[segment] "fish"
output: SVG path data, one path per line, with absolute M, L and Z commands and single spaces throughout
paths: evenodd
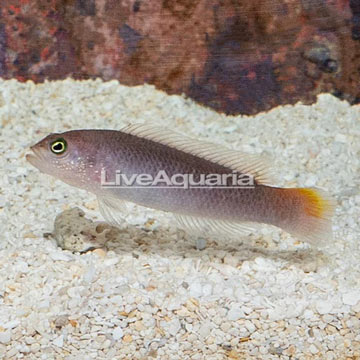
M 121 224 L 126 206 L 130 202 L 149 208 L 172 213 L 180 226 L 197 236 L 203 237 L 221 234 L 225 237 L 237 238 L 250 234 L 263 224 L 275 225 L 298 239 L 316 246 L 328 243 L 332 240 L 332 218 L 336 203 L 325 191 L 314 188 L 285 188 L 274 186 L 270 174 L 268 159 L 258 155 L 248 154 L 233 150 L 227 149 L 222 146 L 193 139 L 173 131 L 149 124 L 132 124 L 120 130 L 94 129 L 71 130 L 61 133 L 52 133 L 31 147 L 25 159 L 42 172 L 57 178 L 70 185 L 92 192 L 98 199 L 100 211 L 108 222 L 116 225 Z

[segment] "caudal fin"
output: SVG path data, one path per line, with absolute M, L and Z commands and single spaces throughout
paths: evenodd
M 299 200 L 297 202 L 299 207 L 297 220 L 290 225 L 285 230 L 287 231 L 301 240 L 309 243 L 313 245 L 321 245 L 330 242 L 332 239 L 332 218 L 336 204 L 332 198 L 323 191 L 312 188 L 299 188 L 297 189 L 283 189 L 289 192 L 289 197 L 295 197 Z

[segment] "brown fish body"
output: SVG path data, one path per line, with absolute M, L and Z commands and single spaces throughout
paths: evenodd
M 107 184 L 115 184 L 116 174 L 121 174 L 128 179 L 140 174 L 144 174 L 153 179 L 163 170 L 169 178 L 189 174 L 198 181 L 202 176 L 225 175 L 247 176 L 249 174 L 226 164 L 226 153 L 224 153 L 224 161 L 214 161 L 211 156 L 201 157 L 202 153 L 209 153 L 206 147 L 203 152 L 196 149 L 196 144 L 188 145 L 185 140 L 183 147 L 180 139 L 174 142 L 179 146 L 171 146 L 171 139 L 164 139 L 147 131 L 126 132 L 109 130 L 75 130 L 60 134 L 52 134 L 32 148 L 42 162 L 30 156 L 28 160 L 48 174 L 58 177 L 70 184 L 94 192 L 100 199 L 123 200 L 133 202 L 143 206 L 201 219 L 210 219 L 214 221 L 225 221 L 233 223 L 250 222 L 265 223 L 275 225 L 295 234 L 302 234 L 302 228 L 306 230 L 305 238 L 311 238 L 311 225 L 314 231 L 318 219 L 322 219 L 331 209 L 331 204 L 312 189 L 283 189 L 265 185 L 254 176 L 252 186 L 240 187 L 230 185 L 229 179 L 224 187 L 208 186 L 191 188 L 164 186 L 161 182 L 152 186 L 141 186 L 136 182 L 123 186 Z M 65 138 L 68 147 L 67 154 L 53 158 L 50 167 L 44 153 L 49 151 L 49 145 L 58 138 Z M 311 211 L 313 211 L 312 217 L 308 218 Z M 308 220 L 308 225 L 304 224 Z
M 284 222 L 291 219 L 289 211 L 284 211 L 284 200 L 281 195 L 281 189 L 258 184 L 251 188 L 238 188 L 230 187 L 226 189 L 208 188 L 165 188 L 160 185 L 149 188 L 145 187 L 133 189 L 131 185 L 126 188 L 107 188 L 101 186 L 101 176 L 96 177 L 97 190 L 92 189 L 96 195 L 117 198 L 160 210 L 187 215 L 208 217 L 222 220 L 237 221 L 251 221 L 269 223 L 274 223 L 280 216 Z M 94 152 L 92 159 L 90 155 L 93 151 L 88 151 L 88 162 L 95 164 L 91 169 L 100 174 L 102 169 L 106 169 L 106 173 L 112 177 L 119 170 L 129 178 L 135 174 L 149 174 L 154 178 L 161 170 L 165 170 L 169 177 L 178 174 L 192 174 L 199 176 L 203 174 L 231 174 L 233 170 L 199 157 L 153 141 L 118 131 L 106 130 L 80 130 L 88 139 L 90 148 L 92 143 L 98 142 L 103 145 Z M 68 132 L 68 136 L 77 136 L 77 131 Z M 284 212 L 281 217 L 278 213 L 279 210 Z M 107 154 L 104 158 L 101 154 Z

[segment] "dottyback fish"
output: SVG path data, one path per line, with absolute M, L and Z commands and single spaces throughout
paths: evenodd
M 128 126 L 121 131 L 109 130 L 75 130 L 62 133 L 51 134 L 30 148 L 33 152 L 26 156 L 27 160 L 41 171 L 60 179 L 69 184 L 92 192 L 97 196 L 102 214 L 110 222 L 119 223 L 123 201 L 128 201 L 147 207 L 173 213 L 182 226 L 201 236 L 213 233 L 234 237 L 250 232 L 256 223 L 263 223 L 277 226 L 301 240 L 314 244 L 328 241 L 332 238 L 331 219 L 335 204 L 324 192 L 311 188 L 281 188 L 269 185 L 270 181 L 267 177 L 267 167 L 261 157 L 226 149 L 220 146 L 189 139 L 183 136 L 161 128 L 141 124 Z

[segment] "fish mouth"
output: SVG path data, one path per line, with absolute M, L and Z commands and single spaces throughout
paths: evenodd
M 43 166 L 44 161 L 42 159 L 39 151 L 32 146 L 33 147 L 30 147 L 31 152 L 26 154 L 25 157 L 28 162 L 35 167 L 39 169 L 41 169 L 41 163 Z
M 34 163 L 39 159 L 32 153 L 27 153 L 25 156 L 26 160 L 31 164 L 34 165 Z

